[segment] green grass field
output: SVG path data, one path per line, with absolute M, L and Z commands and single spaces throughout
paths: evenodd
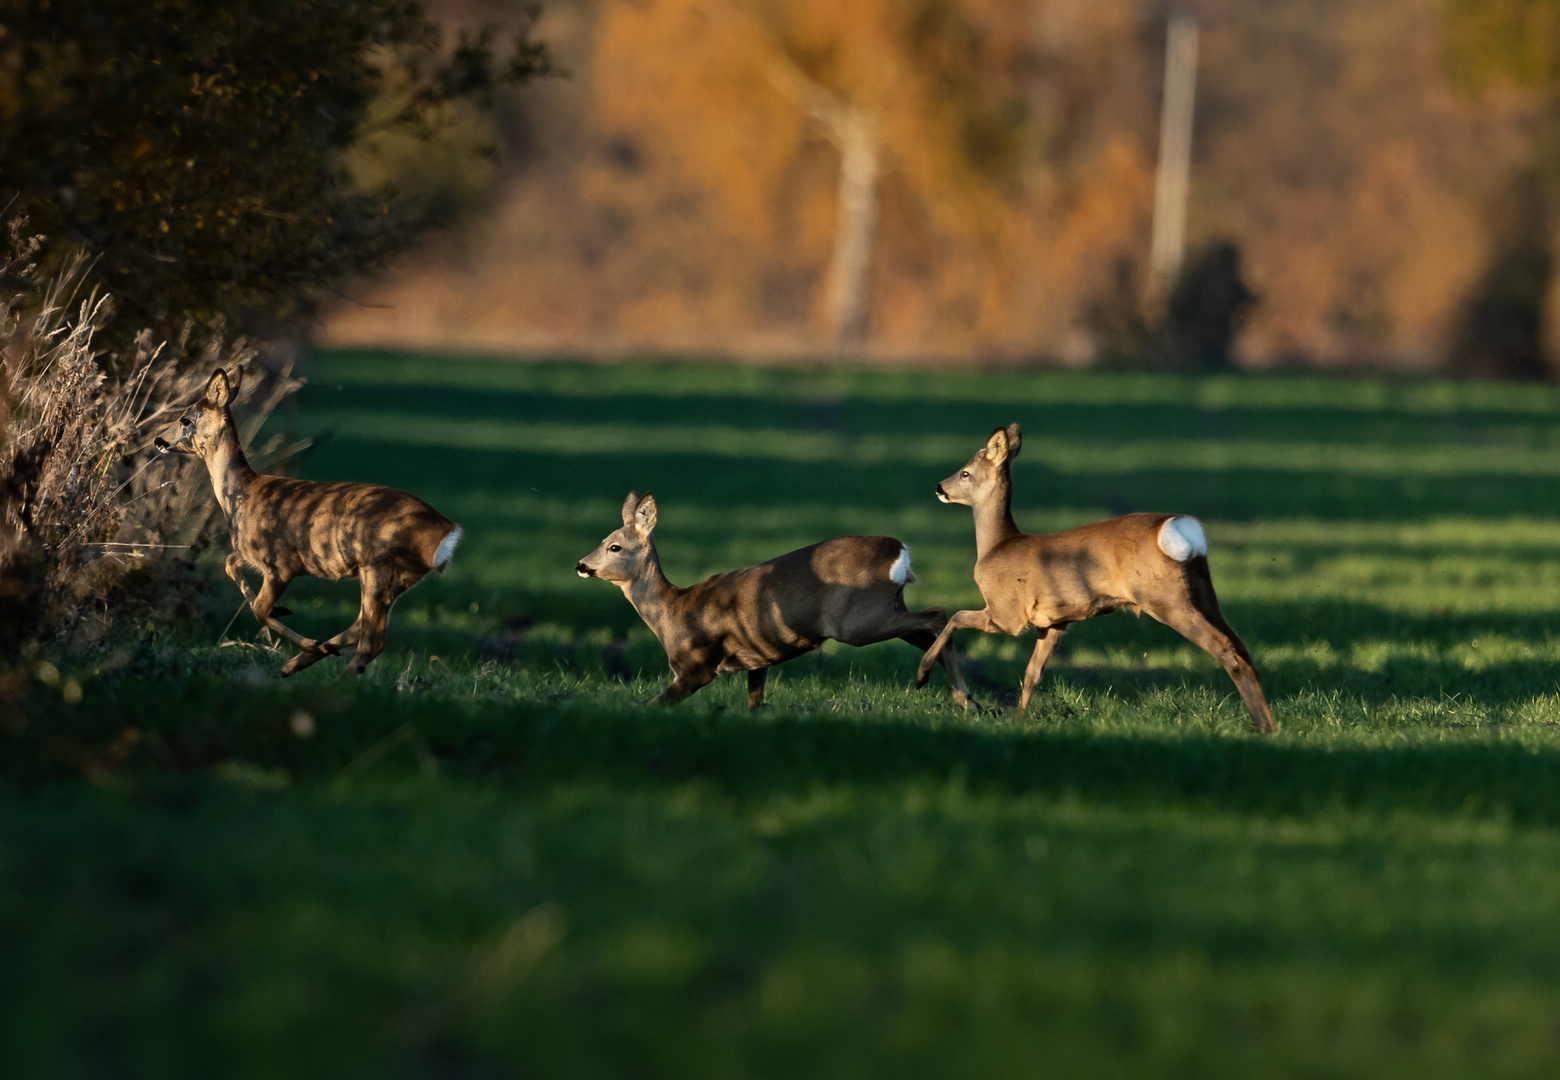
M 1560 389 L 1474 383 L 1042 373 L 797 372 L 707 365 L 591 366 L 328 354 L 312 358 L 292 426 L 315 439 L 303 475 L 386 483 L 420 493 L 467 529 L 452 570 L 401 600 L 384 654 L 361 680 L 326 662 L 285 683 L 273 677 L 290 651 L 267 645 L 247 612 L 221 638 L 239 596 L 215 582 L 200 625 L 124 629 L 124 643 L 91 654 L 46 654 L 62 671 L 57 686 L 33 677 L 19 713 L 0 722 L 0 1075 L 21 1077 L 1226 1076 L 1541 1076 L 1560 1054 Z M 1040 532 L 1136 509 L 1194 513 L 1205 521 L 1224 611 L 1251 648 L 1283 732 L 1257 739 L 1228 679 L 1211 659 L 1153 621 L 1116 614 L 1070 630 L 1027 718 L 1010 712 L 1030 641 L 961 634 L 977 698 L 1004 711 L 972 717 L 952 708 L 940 673 L 918 693 L 909 646 L 830 647 L 776 670 L 766 711 L 750 715 L 734 675 L 671 710 L 641 706 L 669 681 L 663 654 L 616 588 L 575 577 L 572 565 L 612 529 L 629 488 L 658 494 L 662 562 L 678 584 L 844 532 L 893 533 L 914 548 L 913 606 L 977 607 L 969 510 L 938 504 L 931 491 L 1002 422 L 1026 429 L 1014 475 L 1018 524 Z M 304 633 L 333 634 L 354 617 L 355 584 L 300 582 L 286 599 Z

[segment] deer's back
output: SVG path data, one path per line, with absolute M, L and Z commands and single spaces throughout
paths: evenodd
M 233 529 L 236 549 L 250 563 L 290 568 L 294 573 L 334 579 L 356 576 L 367 564 L 420 576 L 430 570 L 438 543 L 455 525 L 415 495 L 383 486 L 345 482 L 322 483 L 283 477 L 257 476 L 234 515 Z
M 850 609 L 862 604 L 896 604 L 903 585 L 893 580 L 894 565 L 905 547 L 895 538 L 847 536 L 824 541 L 751 567 L 713 576 L 681 593 L 678 604 L 684 647 L 722 657 L 721 670 L 744 670 L 774 664 L 815 649 L 826 640 L 837 637 L 849 622 Z
M 1172 514 L 1136 513 L 1056 533 L 1018 535 L 995 547 L 976 563 L 975 578 L 994 619 L 1005 632 L 1017 633 L 1026 628 L 1081 620 L 1124 607 L 1137 608 L 1145 592 L 1156 589 L 1164 578 L 1181 574 L 1179 565 L 1162 553 L 1156 540 L 1159 529 Z

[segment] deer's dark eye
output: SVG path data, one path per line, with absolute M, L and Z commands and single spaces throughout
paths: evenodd
M 184 417 L 181 421 L 182 426 L 187 429 L 194 427 L 195 423 L 193 419 L 189 417 Z
M 968 470 L 964 470 L 960 474 L 961 478 L 969 478 L 970 474 Z
M 621 551 L 621 545 L 614 544 L 609 546 L 609 552 L 617 552 Z

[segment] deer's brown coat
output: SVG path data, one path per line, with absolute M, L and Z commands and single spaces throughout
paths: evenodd
M 1160 530 L 1177 514 L 1137 513 L 1053 534 L 1020 533 L 1012 517 L 1011 463 L 1022 443 L 1019 424 L 997 429 L 966 466 L 936 487 L 941 501 L 971 505 L 975 519 L 977 555 L 974 577 L 987 608 L 955 612 L 919 665 L 918 678 L 924 680 L 955 629 L 968 628 L 1016 636 L 1034 627 L 1040 635 L 1024 676 L 1018 711 L 1025 711 L 1046 664 L 1067 625 L 1120 609 L 1148 613 L 1212 654 L 1232 678 L 1259 732 L 1277 729 L 1247 648 L 1222 616 L 1204 553 L 1177 561 L 1160 548 Z
M 892 571 L 907 549 L 894 537 L 842 536 L 785 554 L 762 564 L 720 574 L 683 589 L 666 580 L 651 535 L 658 517 L 654 496 L 630 493 L 622 509 L 623 524 L 575 566 L 582 577 L 598 577 L 618 585 L 666 650 L 675 681 L 657 700 L 668 704 L 684 699 L 724 672 L 747 671 L 750 707 L 760 706 L 769 667 L 816 649 L 830 639 L 858 646 L 900 637 L 924 651 L 947 620 L 943 609 L 908 611 L 903 600 L 904 581 L 894 581 Z M 968 702 L 962 673 L 951 649 L 942 658 L 956 701 Z
M 402 491 L 364 483 L 322 483 L 256 473 L 244 455 L 229 405 L 241 378 L 218 370 L 209 381 L 205 395 L 181 418 L 182 434 L 173 444 L 158 440 L 160 449 L 200 456 L 207 467 L 219 505 L 227 519 L 234 549 L 226 564 L 226 573 L 239 587 L 258 621 L 303 649 L 283 667 L 287 676 L 347 647 L 353 650 L 352 663 L 360 673 L 383 648 L 390 611 L 397 598 L 431 571 L 445 566 L 454 544 L 445 545 L 444 563 L 438 562 L 441 545 L 459 528 L 421 499 Z M 361 585 L 361 611 L 353 626 L 325 642 L 301 636 L 275 617 L 289 612 L 275 604 L 292 580 L 303 575 L 330 579 L 359 578 Z M 261 587 L 255 591 L 240 573 L 247 566 L 262 573 Z

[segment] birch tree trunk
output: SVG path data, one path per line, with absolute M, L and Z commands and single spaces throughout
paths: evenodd
M 881 165 L 881 146 L 876 112 L 855 105 L 809 78 L 787 58 L 773 56 L 767 70 L 772 83 L 816 121 L 841 154 L 835 240 L 825 279 L 825 315 L 829 337 L 839 348 L 865 341 L 869 330 L 868 277 L 878 215 L 878 181 Z
M 877 182 L 880 165 L 880 150 L 875 119 L 860 110 L 849 110 L 840 118 L 834 139 L 841 155 L 835 240 L 827 275 L 826 310 L 830 335 L 839 347 L 864 341 L 868 335 L 868 273 L 878 214 Z

